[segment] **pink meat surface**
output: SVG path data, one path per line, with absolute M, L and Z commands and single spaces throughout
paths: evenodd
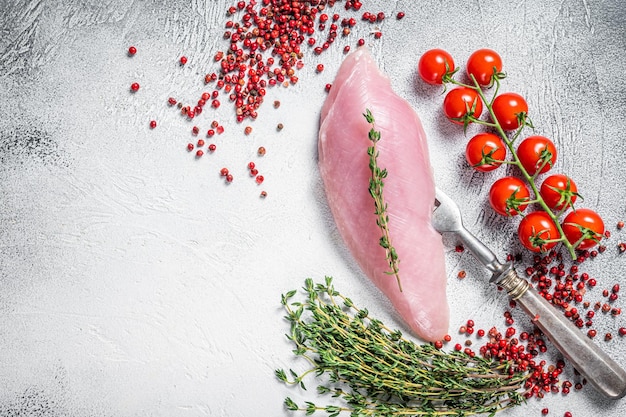
M 319 165 L 329 205 L 342 238 L 364 272 L 391 301 L 401 316 L 418 336 L 428 341 L 441 340 L 448 330 L 449 320 L 449 309 L 446 296 L 446 276 L 442 238 L 431 226 L 431 215 L 434 204 L 435 188 L 425 133 L 417 115 L 408 102 L 393 92 L 389 78 L 381 73 L 368 50 L 362 46 L 344 60 L 322 109 L 319 137 Z M 381 232 L 376 223 L 373 200 L 368 191 L 370 174 L 367 150 L 371 143 L 368 138 L 370 126 L 362 115 L 369 108 L 375 119 L 375 129 L 381 132 L 381 139 L 377 145 L 379 151 L 378 166 L 388 169 L 388 176 L 384 181 L 384 197 L 388 205 L 389 229 L 392 243 L 398 254 L 402 293 L 399 289 L 395 276 L 387 274 L 390 269 L 384 250 L 379 244 Z

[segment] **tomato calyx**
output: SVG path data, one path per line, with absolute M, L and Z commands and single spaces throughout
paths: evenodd
M 532 202 L 529 197 L 523 197 L 519 198 L 518 193 L 520 192 L 521 188 L 518 187 L 511 195 L 511 196 L 507 198 L 505 202 L 507 215 L 512 217 L 513 213 L 521 214 L 527 205 Z
M 463 130 L 465 134 L 467 131 L 467 127 L 472 123 L 481 121 L 474 116 L 476 114 L 478 106 L 478 101 L 481 98 L 478 98 L 472 101 L 471 108 L 468 102 L 465 103 L 465 114 L 460 117 L 449 119 L 458 122 L 463 125 Z
M 578 192 L 572 191 L 571 186 L 571 182 L 568 178 L 565 190 L 554 186 L 548 185 L 547 184 L 547 188 L 553 191 L 559 195 L 559 198 L 556 204 L 556 208 L 560 208 L 560 214 L 566 210 L 571 207 L 573 208 L 573 202 L 578 198 L 585 200 Z
M 498 71 L 497 67 L 494 66 L 493 69 L 493 75 L 492 75 L 490 83 L 485 87 L 488 88 L 492 88 L 495 83 L 500 81 L 506 78 L 506 73 L 501 71 Z
M 445 93 L 447 88 L 447 84 L 453 83 L 454 81 L 454 75 L 459 71 L 459 67 L 454 68 L 450 68 L 450 67 L 447 61 L 445 63 L 445 68 L 446 70 L 442 77 L 442 83 L 444 87 L 443 93 L 444 92 Z
M 522 132 L 521 131 L 524 127 L 528 127 L 534 130 L 534 126 L 531 120 L 528 116 L 527 112 L 521 112 L 514 115 L 516 115 L 519 126 L 518 131 Z
M 499 150 L 494 148 L 495 149 L 490 149 L 486 154 L 483 148 L 481 152 L 481 159 L 476 164 L 472 165 L 473 168 L 477 168 L 485 165 L 494 166 L 499 165 L 507 161 L 496 159 L 492 156 Z
M 599 233 L 588 227 L 583 226 L 576 223 L 566 222 L 562 225 L 576 228 L 580 234 L 580 238 L 574 242 L 570 242 L 574 248 L 585 249 L 581 247 L 584 242 L 588 243 L 584 247 L 589 247 L 594 246 L 600 242 L 603 237 L 603 235 Z
M 563 239 L 546 239 L 541 236 L 551 231 L 548 229 L 542 229 L 537 232 L 533 226 L 532 230 L 532 234 L 530 235 L 528 240 L 530 241 L 531 245 L 537 248 L 542 252 L 546 252 L 552 245 L 559 242 Z
M 539 159 L 536 165 L 536 171 L 533 177 L 542 172 L 547 165 L 551 169 L 553 165 L 552 159 L 554 155 L 549 149 L 546 145 L 541 151 L 539 155 Z

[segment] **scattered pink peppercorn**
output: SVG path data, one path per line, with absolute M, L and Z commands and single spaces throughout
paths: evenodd
M 226 174 L 226 180 L 229 184 L 230 183 L 233 181 L 233 176 L 232 174 L 228 174 L 227 176 Z
M 626 336 L 626 327 L 620 327 L 618 331 L 618 334 L 621 336 Z
M 216 145 L 214 144 L 210 144 L 208 147 L 209 151 L 214 152 L 216 149 Z
M 259 156 L 264 156 L 266 153 L 266 149 L 262 146 L 258 148 L 257 152 Z
M 179 60 L 179 61 L 181 65 L 185 65 L 187 62 L 187 57 L 183 56 L 181 56 Z
M 135 92 L 139 90 L 140 86 L 139 84 L 135 82 L 136 83 L 132 83 L 130 87 L 131 91 Z
M 197 146 L 200 147 L 201 147 L 205 145 L 205 141 L 203 139 L 199 139 L 197 142 Z
M 204 153 L 202 150 L 197 150 L 196 155 L 196 157 L 202 157 Z
M 396 16 L 397 19 L 400 20 L 404 18 L 405 17 L 405 13 L 403 12 L 398 12 Z
M 317 72 L 323 72 L 324 68 L 324 65 L 322 64 L 317 64 L 316 69 Z
M 264 177 L 261 175 L 257 175 L 255 179 L 255 181 L 259 184 L 260 184 L 264 181 Z
M 549 409 L 547 408 L 543 408 L 541 411 L 542 415 L 547 415 L 549 413 Z
M 221 176 L 225 176 L 224 177 L 228 175 L 229 174 L 229 170 L 226 168 L 222 168 L 220 171 Z
M 194 144 L 190 143 L 188 143 L 187 147 L 188 151 L 192 151 L 194 148 Z
M 261 191 L 260 196 L 261 197 L 263 198 L 267 197 L 267 193 L 266 191 Z
M 359 46 L 363 46 L 365 44 L 365 40 L 362 38 L 361 38 L 357 41 L 357 45 Z
M 155 120 L 151 120 L 150 123 L 150 128 L 152 128 L 153 129 L 157 127 L 157 122 Z
M 169 98 L 168 99 L 168 104 L 172 106 L 177 104 L 177 100 L 175 98 L 171 97 Z
M 380 39 L 382 36 L 382 32 L 378 31 L 377 30 L 374 34 L 375 39 Z
M 130 46 L 128 50 L 128 54 L 131 56 L 135 55 L 137 52 L 137 50 L 135 46 Z

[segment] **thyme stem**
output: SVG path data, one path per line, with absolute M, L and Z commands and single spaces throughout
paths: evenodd
M 363 115 L 367 121 L 371 126 L 368 136 L 372 144 L 367 150 L 369 157 L 369 167 L 371 173 L 369 183 L 369 192 L 374 201 L 377 218 L 377 223 L 382 235 L 379 241 L 380 246 L 385 249 L 386 254 L 386 258 L 389 264 L 390 270 L 387 274 L 395 276 L 400 292 L 402 292 L 402 287 L 399 272 L 399 261 L 397 253 L 391 242 L 388 223 L 387 206 L 383 195 L 384 181 L 388 174 L 387 169 L 381 169 L 378 165 L 377 160 L 379 153 L 377 146 L 378 141 L 382 138 L 379 131 L 375 130 L 375 120 L 370 110 L 366 108 L 366 112 Z

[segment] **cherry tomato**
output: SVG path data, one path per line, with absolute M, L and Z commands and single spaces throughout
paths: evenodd
M 489 202 L 493 209 L 500 215 L 508 215 L 512 216 L 524 211 L 530 198 L 530 194 L 528 189 L 524 182 L 520 179 L 515 177 L 503 177 L 494 182 L 489 193 Z
M 518 157 L 522 165 L 530 175 L 534 175 L 540 169 L 539 174 L 544 173 L 551 169 L 556 161 L 557 153 L 554 143 L 548 138 L 541 136 L 530 136 L 521 142 L 517 150 Z
M 443 106 L 446 117 L 454 123 L 462 125 L 469 122 L 468 117 L 472 116 L 476 118 L 480 117 L 483 109 L 483 103 L 476 91 L 467 87 L 456 87 L 448 92 L 444 99 Z
M 542 211 L 536 211 L 526 215 L 520 222 L 518 229 L 518 237 L 523 246 L 534 252 L 544 252 L 550 249 L 556 245 L 559 241 L 548 241 L 560 239 L 559 232 L 554 222 L 546 212 Z
M 488 86 L 492 84 L 492 76 L 495 74 L 501 73 L 502 69 L 502 61 L 500 55 L 491 49 L 479 49 L 473 53 L 468 59 L 466 67 L 468 76 L 474 76 L 479 85 L 484 86 Z
M 515 130 L 519 128 L 523 119 L 528 114 L 528 106 L 524 98 L 520 95 L 516 93 L 502 93 L 495 98 L 493 102 L 492 108 L 496 118 L 499 123 L 504 130 Z
M 451 55 L 443 49 L 433 49 L 425 52 L 420 58 L 418 65 L 418 72 L 421 78 L 427 83 L 435 85 L 438 84 L 442 84 L 442 78 L 447 73 L 452 73 L 455 69 L 455 64 Z
M 559 211 L 568 206 L 573 206 L 578 196 L 577 187 L 573 180 L 567 176 L 562 174 L 555 174 L 546 178 L 541 185 L 540 190 L 540 194 L 544 201 L 552 210 Z
M 566 216 L 563 222 L 562 227 L 566 237 L 570 244 L 574 245 L 582 239 L 582 241 L 575 247 L 578 249 L 588 249 L 596 245 L 602 238 L 604 231 L 604 223 L 601 217 L 595 211 L 588 209 L 582 208 L 571 212 Z
M 495 169 L 500 166 L 506 157 L 506 146 L 500 137 L 492 133 L 479 133 L 468 141 L 466 148 L 466 159 L 471 167 L 481 172 L 487 172 Z

